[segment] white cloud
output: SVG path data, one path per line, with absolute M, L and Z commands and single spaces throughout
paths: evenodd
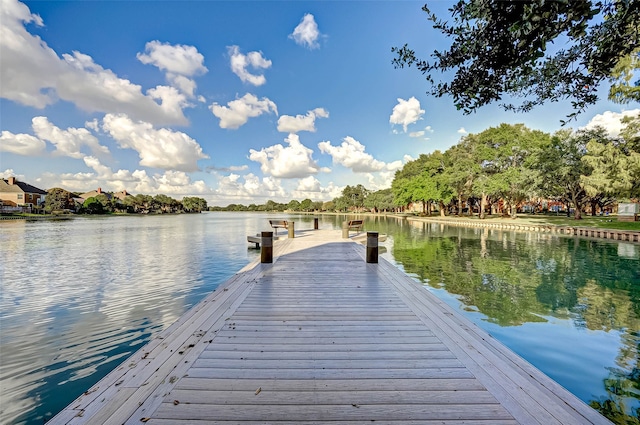
M 424 130 L 430 133 L 433 133 L 434 131 L 431 126 L 426 126 Z
M 409 136 L 413 138 L 418 138 L 424 136 L 425 132 L 426 131 L 417 131 L 415 132 L 411 132 L 410 131 Z
M 194 46 L 165 44 L 157 40 L 146 43 L 145 48 L 145 53 L 138 53 L 137 57 L 140 62 L 153 65 L 169 73 L 186 76 L 191 76 L 200 75 L 205 73 L 209 70 L 203 64 L 204 58 Z
M 25 176 L 23 175 L 16 174 L 16 172 L 12 169 L 7 169 L 1 172 L 0 173 L 0 178 L 2 178 L 6 179 L 10 177 L 15 177 L 17 180 L 25 182 Z
M 256 117 L 265 113 L 273 112 L 277 115 L 277 108 L 275 103 L 265 97 L 260 100 L 254 95 L 247 93 L 242 98 L 231 101 L 226 104 L 229 106 L 224 106 L 214 103 L 209 107 L 214 115 L 220 119 L 219 127 L 223 128 L 236 129 L 243 125 L 252 117 Z
M 458 132 L 456 133 L 464 135 L 468 134 L 468 131 L 463 127 L 462 127 L 456 131 Z
M 308 198 L 315 201 L 318 200 L 329 200 L 340 196 L 343 189 L 342 187 L 336 187 L 332 181 L 326 187 L 322 187 L 321 183 L 313 176 L 309 176 L 299 180 L 296 188 L 291 193 L 291 199 L 304 199 Z
M 56 148 L 53 154 L 63 156 L 79 159 L 84 157 L 88 154 L 98 155 L 103 154 L 109 154 L 109 149 L 105 146 L 100 145 L 98 140 L 90 131 L 85 128 L 68 128 L 64 130 L 52 124 L 46 117 L 39 116 L 32 119 L 32 126 L 35 134 L 39 139 L 47 141 L 53 144 Z M 85 152 L 85 147 L 89 149 L 89 153 Z
M 210 172 L 233 172 L 244 171 L 248 169 L 248 165 L 244 164 L 246 165 L 237 166 L 221 167 L 210 166 L 206 167 L 205 171 Z
M 168 170 L 189 171 L 194 171 L 198 169 L 197 163 L 199 159 L 209 158 L 209 156 L 203 153 L 200 145 L 185 133 L 164 128 L 155 130 L 150 123 L 140 121 L 135 122 L 123 114 L 107 114 L 103 119 L 103 130 L 108 133 L 123 148 L 130 148 L 138 152 L 141 159 L 140 165 Z
M 25 156 L 37 156 L 43 154 L 46 148 L 46 143 L 38 138 L 28 134 L 14 134 L 8 131 L 2 131 L 0 135 L 0 152 L 7 152 Z
M 296 26 L 292 34 L 288 37 L 291 38 L 299 45 L 306 47 L 310 49 L 314 49 L 319 47 L 318 40 L 320 33 L 316 22 L 312 14 L 305 14 L 298 26 Z
M 397 99 L 398 103 L 393 109 L 392 113 L 389 120 L 392 124 L 402 125 L 406 134 L 408 125 L 415 123 L 422 118 L 422 116 L 425 112 L 425 110 L 420 109 L 420 102 L 414 97 L 412 97 L 406 101 L 400 98 Z
M 121 169 L 115 172 L 103 164 L 95 157 L 88 156 L 83 159 L 85 163 L 93 172 L 66 173 L 58 175 L 51 173 L 45 173 L 42 178 L 52 187 L 63 187 L 68 190 L 75 191 L 84 191 L 90 188 L 100 187 L 105 191 L 120 191 L 125 189 L 130 193 L 135 194 L 139 193 L 152 195 L 163 194 L 179 199 L 184 196 L 209 194 L 213 192 L 202 180 L 192 181 L 186 173 L 181 171 L 167 171 L 149 176 L 145 170 L 125 170 Z
M 261 170 L 264 174 L 273 176 L 279 178 L 301 178 L 317 173 L 322 170 L 312 158 L 313 151 L 302 144 L 297 134 L 290 134 L 284 141 L 289 145 L 286 147 L 280 144 L 264 148 L 259 151 L 251 149 L 249 159 L 261 164 Z
M 394 172 L 399 169 L 403 167 L 403 163 L 401 160 L 397 160 L 386 164 L 386 170 Z
M 249 52 L 247 55 L 241 54 L 237 45 L 227 47 L 230 58 L 231 71 L 238 76 L 243 82 L 247 82 L 256 86 L 264 85 L 267 79 L 262 75 L 256 75 L 251 73 L 246 69 L 250 67 L 257 70 L 271 68 L 272 62 L 262 57 L 262 53 L 257 51 Z
M 346 136 L 340 146 L 332 146 L 329 141 L 320 142 L 318 146 L 322 152 L 331 155 L 333 162 L 348 168 L 357 173 L 373 172 L 383 170 L 386 166 L 384 162 L 374 159 L 373 156 L 365 152 L 365 146 L 350 136 Z
M 317 108 L 304 115 L 298 115 L 294 117 L 293 116 L 283 115 L 279 118 L 277 127 L 278 131 L 288 133 L 296 133 L 302 131 L 316 132 L 315 123 L 315 118 L 326 118 L 330 115 L 324 108 Z
M 32 14 L 27 6 L 14 0 L 3 0 L 0 4 L 0 58 L 0 83 L 2 97 L 24 105 L 41 109 L 58 101 L 59 98 L 71 102 L 84 110 L 102 112 L 123 112 L 135 118 L 158 124 L 186 124 L 187 122 L 181 108 L 169 107 L 163 102 L 171 100 L 162 97 L 159 105 L 152 97 L 143 95 L 141 86 L 132 83 L 128 80 L 119 78 L 115 73 L 94 63 L 91 57 L 78 52 L 71 54 L 63 54 L 62 58 L 39 37 L 31 34 L 25 29 L 25 24 L 32 23 L 40 27 L 44 23 L 39 16 Z
M 621 121 L 622 118 L 628 116 L 636 116 L 640 114 L 640 109 L 635 109 L 633 110 L 629 110 L 618 113 L 617 112 L 607 111 L 601 114 L 596 115 L 582 128 L 588 129 L 592 129 L 599 126 L 605 129 L 611 137 L 617 137 L 623 128 Z
M 298 185 L 296 189 L 297 191 L 308 192 L 321 192 L 321 185 L 320 181 L 313 176 L 309 176 L 304 178 L 303 178 L 298 181 Z
M 261 183 L 260 178 L 251 173 L 243 176 L 233 173 L 221 178 L 218 183 L 218 187 L 214 192 L 222 199 L 231 200 L 235 202 L 245 202 L 249 201 L 258 204 L 263 204 L 267 199 L 276 198 L 285 198 L 286 192 L 282 187 L 280 180 L 272 177 L 265 177 Z

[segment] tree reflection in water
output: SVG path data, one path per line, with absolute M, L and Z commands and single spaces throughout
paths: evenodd
M 589 338 L 590 331 L 618 334 L 620 343 L 614 367 L 603 364 L 603 370 L 594 371 L 594 376 L 607 376 L 597 398 L 584 401 L 618 424 L 638 424 L 640 409 L 640 245 L 573 238 L 543 233 L 518 233 L 493 229 L 455 227 L 432 223 L 378 220 L 367 224 L 367 230 L 380 230 L 393 236 L 393 258 L 405 271 L 429 286 L 452 294 L 463 304 L 466 311 L 483 314 L 482 321 L 504 327 L 519 327 L 531 323 L 545 324 L 551 318 L 567 321 Z M 544 347 L 548 351 L 557 347 Z M 572 356 L 567 352 L 558 355 Z

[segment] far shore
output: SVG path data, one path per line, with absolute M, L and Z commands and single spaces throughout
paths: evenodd
M 453 215 L 441 216 L 435 213 L 429 216 L 412 213 L 380 212 L 340 212 L 316 211 L 312 212 L 290 211 L 254 211 L 258 213 L 269 213 L 296 214 L 318 216 L 388 217 L 417 221 L 432 222 L 451 222 L 461 226 L 467 224 L 474 226 L 485 224 L 492 224 L 538 226 L 549 226 L 621 230 L 631 232 L 640 232 L 640 221 L 618 221 L 617 215 L 599 216 L 586 215 L 580 220 L 576 220 L 563 214 L 520 214 L 514 219 L 508 216 L 494 215 L 489 215 L 482 219 L 475 215 Z M 22 214 L 20 215 L 3 215 L 0 220 L 21 219 L 31 220 L 52 219 L 68 219 L 81 216 L 73 214 L 48 215 L 32 214 Z M 113 213 L 115 214 L 81 215 L 82 217 L 137 216 L 147 216 L 140 214 L 129 214 Z M 151 215 L 175 215 L 169 213 L 165 214 L 148 214 Z

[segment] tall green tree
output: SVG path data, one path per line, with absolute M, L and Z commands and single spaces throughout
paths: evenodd
M 364 206 L 375 212 L 382 211 L 389 211 L 395 208 L 394 198 L 393 193 L 391 188 L 381 190 L 370 193 L 365 200 Z
M 300 208 L 301 203 L 299 201 L 295 200 L 291 200 L 287 205 L 287 209 L 293 211 L 299 211 L 301 210 L 301 206 Z
M 524 124 L 511 125 L 502 123 L 497 127 L 490 128 L 476 135 L 469 135 L 466 139 L 470 147 L 468 150 L 477 167 L 474 182 L 475 190 L 480 190 L 483 201 L 480 210 L 484 209 L 485 200 L 487 195 L 499 195 L 509 207 L 511 218 L 517 218 L 517 205 L 530 195 L 530 180 L 528 176 L 530 171 L 527 164 L 528 157 L 538 148 L 548 142 L 549 135 L 540 131 L 528 129 Z
M 582 176 L 591 174 L 592 168 L 582 160 L 586 152 L 586 143 L 592 135 L 581 133 L 576 135 L 572 130 L 566 129 L 555 133 L 547 146 L 540 146 L 533 154 L 530 159 L 530 164 L 532 171 L 531 179 L 538 192 L 544 197 L 558 200 L 574 207 L 574 219 L 581 219 L 584 206 L 589 197 L 582 181 Z
M 300 209 L 303 211 L 308 212 L 312 210 L 313 208 L 313 203 L 310 198 L 309 200 L 308 198 L 300 202 Z
M 458 144 L 453 146 L 446 152 L 448 160 L 448 166 L 444 169 L 443 178 L 447 183 L 457 201 L 458 216 L 463 214 L 463 200 L 467 199 L 471 196 L 473 187 L 474 180 L 479 171 L 479 161 L 474 157 L 472 137 L 466 136 Z
M 88 214 L 103 214 L 105 211 L 104 206 L 100 200 L 95 197 L 90 197 L 84 201 L 83 206 L 83 211 Z
M 182 205 L 184 210 L 188 212 L 197 212 L 206 211 L 208 208 L 207 202 L 205 199 L 197 197 L 184 197 L 182 200 Z M 251 205 L 248 210 L 251 210 Z
M 348 206 L 358 210 L 364 207 L 364 201 L 370 192 L 370 191 L 360 184 L 354 186 L 347 185 L 343 190 L 342 193 L 343 202 L 346 202 Z
M 622 138 L 615 140 L 604 138 L 591 138 L 586 145 L 586 153 L 583 159 L 583 163 L 591 168 L 591 172 L 582 176 L 581 181 L 585 186 L 585 188 L 591 195 L 599 193 L 626 200 L 640 198 L 640 151 L 637 143 L 638 133 L 629 130 L 629 126 L 635 129 L 636 119 L 629 119 L 625 121 L 627 127 L 621 132 Z
M 435 96 L 451 95 L 457 108 L 468 114 L 489 103 L 498 102 L 507 110 L 528 111 L 538 105 L 570 98 L 573 111 L 568 117 L 573 117 L 598 100 L 597 90 L 602 83 L 618 78 L 615 70 L 621 60 L 630 56 L 640 45 L 640 8 L 635 0 L 510 1 L 494 0 L 459 0 L 449 10 L 451 17 L 439 18 L 426 4 L 423 9 L 434 28 L 450 38 L 452 43 L 449 49 L 433 52 L 430 60 L 420 59 L 408 45 L 391 49 L 398 55 L 393 61 L 396 67 L 415 66 L 424 74 Z M 433 76 L 435 72 L 453 76 L 450 81 L 436 82 Z M 508 100 L 516 97 L 525 100 L 519 105 L 515 105 Z
M 68 209 L 75 209 L 74 201 L 73 200 L 74 195 L 70 192 L 61 188 L 52 188 L 47 191 L 47 195 L 45 197 L 44 206 L 46 211 L 50 213 L 54 211 L 58 211 Z

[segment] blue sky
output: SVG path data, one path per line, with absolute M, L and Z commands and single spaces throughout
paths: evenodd
M 211 205 L 287 202 L 292 199 L 332 200 L 347 185 L 362 184 L 372 191 L 389 187 L 395 171 L 418 154 L 447 149 L 465 136 L 507 121 L 550 132 L 560 129 L 560 120 L 571 112 L 569 101 L 545 106 L 525 115 L 505 112 L 493 104 L 468 117 L 455 109 L 450 98 L 432 98 L 422 75 L 415 69 L 393 69 L 391 47 L 407 43 L 423 57 L 448 45 L 448 40 L 431 28 L 421 8 L 424 2 L 402 1 L 332 1 L 314 2 L 292 1 L 32 1 L 0 0 L 0 176 L 12 176 L 44 189 L 58 187 L 82 192 L 96 189 L 151 194 L 163 193 L 172 197 L 201 196 Z M 602 101 L 570 124 L 574 129 L 599 123 L 615 131 L 621 113 L 633 108 Z M 430 4 L 443 17 L 451 3 L 442 1 Z

